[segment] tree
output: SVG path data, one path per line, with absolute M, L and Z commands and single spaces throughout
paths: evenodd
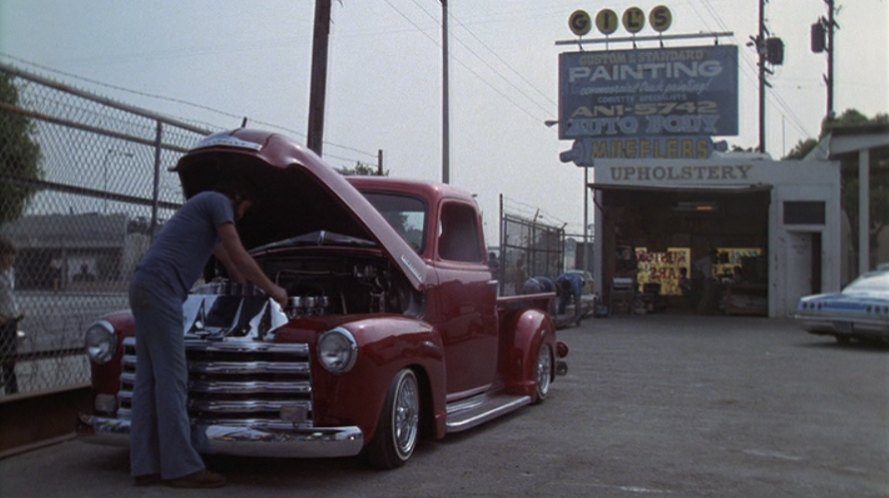
M 731 152 L 756 152 L 757 150 L 756 148 L 752 147 L 745 148 L 736 144 L 732 144 L 731 148 Z
M 804 140 L 800 140 L 797 144 L 783 159 L 788 160 L 799 160 L 804 158 L 813 149 L 817 146 L 818 140 L 813 138 L 809 138 Z
M 33 123 L 24 115 L 8 111 L 0 111 L 0 179 L 0 224 L 12 221 L 21 217 L 26 207 L 37 191 L 36 187 L 18 182 L 15 180 L 41 180 L 44 174 L 40 164 L 42 157 L 40 146 L 34 139 L 35 132 Z M 18 90 L 12 82 L 12 76 L 7 73 L 0 73 L 0 103 L 17 108 L 19 99 Z
M 378 170 L 376 166 L 358 161 L 353 168 L 339 168 L 336 170 L 345 176 L 375 176 L 378 174 Z M 388 176 L 388 170 L 382 175 L 384 176 Z
M 834 119 L 826 118 L 822 123 L 822 128 L 819 138 L 822 138 L 835 128 L 842 128 L 865 125 L 884 124 L 889 123 L 889 114 L 883 113 L 876 114 L 873 118 L 869 118 L 854 109 L 848 109 L 842 113 L 839 117 Z
M 889 123 L 889 114 L 876 114 L 873 118 L 869 118 L 858 111 L 854 109 L 848 109 L 841 115 L 833 119 L 826 118 L 822 121 L 820 133 L 818 139 L 810 138 L 804 140 L 800 140 L 797 144 L 783 159 L 792 159 L 790 160 L 802 159 L 813 149 L 818 145 L 819 141 L 835 129 L 878 124 L 885 124 Z

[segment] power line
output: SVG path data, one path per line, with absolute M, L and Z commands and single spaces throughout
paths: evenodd
M 245 117 L 201 104 L 194 103 L 186 100 L 139 91 L 103 82 L 56 69 L 20 58 L 0 51 L 1 56 L 29 66 L 91 84 L 131 94 L 163 101 L 184 105 L 211 112 L 240 121 Z M 247 117 L 248 121 L 280 130 L 304 139 L 306 134 L 296 130 L 272 123 Z M 375 158 L 378 154 L 364 151 L 350 146 L 324 141 L 325 144 Z M 227 128 L 218 125 L 185 118 L 176 117 L 181 120 L 201 124 L 210 128 Z
M 530 102 L 546 113 L 552 112 L 552 108 L 547 108 L 538 104 L 524 90 L 519 87 L 480 55 L 454 33 L 452 31 L 450 35 L 471 54 L 474 56 L 510 86 L 520 93 Z M 557 105 L 552 100 L 541 92 L 529 81 L 492 50 L 486 44 L 464 25 L 449 11 L 448 16 L 455 21 L 484 46 L 490 52 L 501 61 L 501 63 L 518 76 L 554 106 Z M 433 15 L 416 0 L 412 0 L 425 14 L 434 20 L 436 20 L 435 16 Z
M 529 80 L 501 57 L 473 32 L 465 24 L 449 13 L 450 16 L 465 30 L 493 55 L 503 64 L 529 86 L 534 90 L 548 102 L 554 106 L 557 105 L 550 97 L 539 89 Z
M 502 91 L 494 86 L 461 60 L 459 58 L 453 57 L 456 62 L 474 76 L 496 93 L 502 97 L 515 107 L 533 119 L 538 121 L 543 120 L 538 116 L 536 116 L 516 102 Z M 426 37 L 430 39 L 437 47 L 441 48 L 441 43 L 426 32 L 416 23 L 396 7 L 388 0 L 384 0 L 388 5 Z
M 792 125 L 796 127 L 803 135 L 811 136 L 802 121 L 793 110 L 776 91 L 771 91 L 767 93 L 767 98 L 779 107 L 784 117 L 789 117 Z M 729 31 L 727 24 L 722 19 L 718 12 L 713 6 L 709 0 L 704 0 L 703 4 L 717 24 L 722 30 Z M 750 60 L 747 52 L 741 51 L 741 57 L 753 74 L 752 78 L 758 81 L 758 71 L 754 62 Z M 693 1 L 688 4 L 695 10 L 698 17 L 703 19 L 695 8 Z M 741 43 L 736 37 L 736 42 Z
M 437 46 L 441 46 L 439 42 L 435 38 L 430 35 L 410 18 L 395 6 L 388 0 L 384 0 L 387 5 L 391 8 L 421 33 L 433 42 Z

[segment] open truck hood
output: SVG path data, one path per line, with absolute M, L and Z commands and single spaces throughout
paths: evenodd
M 254 205 L 237 225 L 243 244 L 249 249 L 314 232 L 326 231 L 375 242 L 401 270 L 417 290 L 422 290 L 426 280 L 426 265 L 420 257 L 398 234 L 366 198 L 341 175 L 311 151 L 279 134 L 249 129 L 238 129 L 212 135 L 202 140 L 180 159 L 175 169 L 179 173 L 186 199 L 204 190 L 210 190 L 222 180 L 232 179 L 251 184 L 256 195 Z

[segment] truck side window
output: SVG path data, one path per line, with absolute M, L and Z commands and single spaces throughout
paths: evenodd
M 482 257 L 478 226 L 478 220 L 475 209 L 470 206 L 456 203 L 450 203 L 443 206 L 441 217 L 441 231 L 438 242 L 440 258 L 448 260 L 470 262 L 482 262 Z

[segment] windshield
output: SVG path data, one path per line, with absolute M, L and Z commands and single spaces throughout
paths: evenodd
M 867 292 L 876 292 L 889 293 L 889 272 L 884 271 L 864 274 L 847 286 L 842 293 Z
M 424 202 L 418 199 L 404 195 L 370 192 L 362 192 L 368 201 L 376 208 L 396 231 L 417 253 L 421 253 L 424 248 L 426 220 L 426 206 Z

